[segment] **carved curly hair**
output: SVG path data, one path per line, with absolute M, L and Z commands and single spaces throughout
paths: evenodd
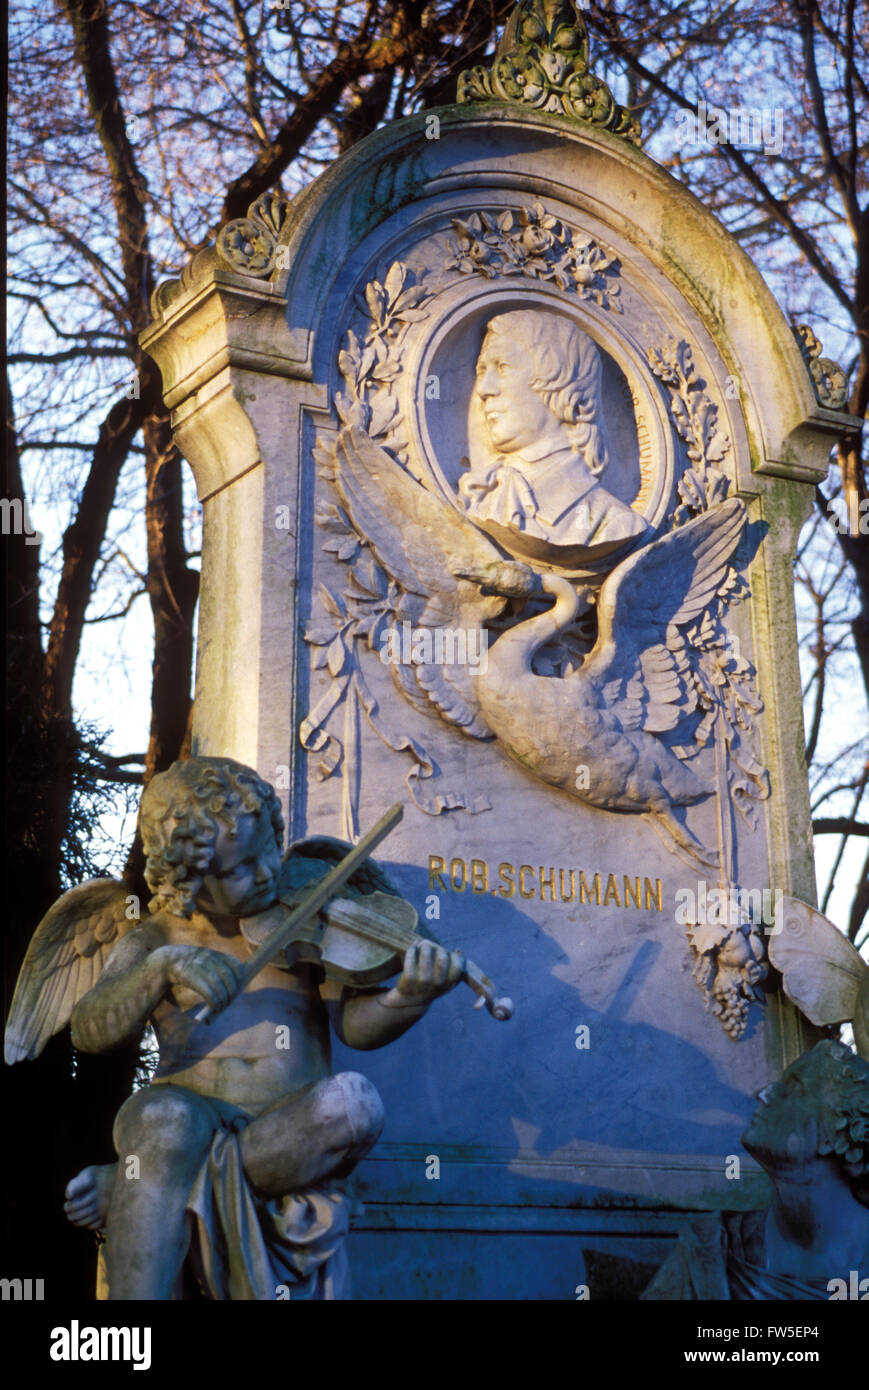
M 152 912 L 163 910 L 178 916 L 191 917 L 204 874 L 209 869 L 220 828 L 225 827 L 230 838 L 236 838 L 238 817 L 244 814 L 268 814 L 279 848 L 283 845 L 284 824 L 279 801 L 274 789 L 251 769 L 229 758 L 200 756 L 174 763 L 166 772 L 156 775 L 145 790 L 140 805 L 139 820 L 146 860 L 145 877 L 153 895 L 149 905 Z
M 792 1066 L 801 1064 L 804 1077 L 816 1081 L 820 1102 L 818 1110 L 818 1153 L 823 1156 L 830 1156 L 843 1170 L 849 1180 L 853 1197 L 863 1205 L 869 1207 L 869 1064 L 840 1042 L 824 1040 Z

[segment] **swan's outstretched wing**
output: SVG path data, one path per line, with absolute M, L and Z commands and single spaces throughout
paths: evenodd
M 428 600 L 421 621 L 428 625 L 456 621 L 460 610 L 467 615 L 478 611 L 481 621 L 503 610 L 505 599 L 482 598 L 478 585 L 454 578 L 454 570 L 485 566 L 503 559 L 490 540 L 453 508 L 418 483 L 359 428 L 344 429 L 337 445 L 336 483 L 355 530 L 368 543 L 380 563 L 402 588 Z
M 593 683 L 603 704 L 617 704 L 619 717 L 625 729 L 644 729 L 653 734 L 672 730 L 696 703 L 685 679 L 688 669 L 679 630 L 696 621 L 715 598 L 726 578 L 729 560 L 742 534 L 746 508 L 740 499 L 731 498 L 630 556 L 608 577 L 602 588 L 598 608 L 599 636 L 594 650 L 582 668 L 583 677 Z
M 782 974 L 784 991 L 812 1023 L 821 1027 L 853 1020 L 856 1034 L 859 1026 L 869 1038 L 869 1017 L 866 1012 L 869 996 L 866 988 L 861 989 L 869 975 L 869 968 L 842 932 L 824 914 L 799 900 L 784 895 L 776 907 L 775 931 L 770 935 L 768 951 L 771 963 Z
M 18 979 L 5 1032 L 5 1058 L 8 1064 L 37 1057 L 49 1039 L 67 1024 L 75 1005 L 97 982 L 110 951 L 118 938 L 137 925 L 137 917 L 127 918 L 128 889 L 114 879 L 98 879 L 77 886 L 55 902 L 38 925 L 24 959 Z
M 506 601 L 502 596 L 482 595 L 478 585 L 455 577 L 455 571 L 497 564 L 503 558 L 488 538 L 450 506 L 418 483 L 362 431 L 356 427 L 343 429 L 336 447 L 335 485 L 356 533 L 367 542 L 379 563 L 404 592 L 417 600 L 406 609 L 416 627 L 467 634 L 503 611 Z M 445 719 L 477 738 L 491 737 L 477 703 L 473 678 L 468 663 L 440 661 L 392 668 L 399 687 L 414 703 L 434 705 Z

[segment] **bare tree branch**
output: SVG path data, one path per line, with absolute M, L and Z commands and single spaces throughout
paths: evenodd
M 828 817 L 813 819 L 812 828 L 814 834 L 841 834 L 847 836 L 853 835 L 862 836 L 869 836 L 869 824 L 863 823 L 847 817 Z

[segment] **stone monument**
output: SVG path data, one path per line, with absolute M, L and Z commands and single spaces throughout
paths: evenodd
M 683 1212 L 759 1208 L 768 1198 L 767 1178 L 739 1147 L 758 1092 L 819 1036 L 778 989 L 766 955 L 777 893 L 815 901 L 790 560 L 844 417 L 841 372 L 811 372 L 812 339 L 792 332 L 756 269 L 710 213 L 641 151 L 639 127 L 590 70 L 583 15 L 571 4 L 520 4 L 491 65 L 462 75 L 456 105 L 395 122 L 369 136 L 291 202 L 268 193 L 157 293 L 144 344 L 160 365 L 177 442 L 194 470 L 205 513 L 194 747 L 249 762 L 283 794 L 292 837 L 327 833 L 352 841 L 383 805 L 404 796 L 407 814 L 388 844 L 387 871 L 443 942 L 476 955 L 519 1006 L 510 1027 L 474 1033 L 455 992 L 397 1049 L 373 1055 L 367 1072 L 385 1101 L 386 1129 L 356 1175 L 364 1206 L 351 1235 L 359 1297 L 626 1297 L 641 1291 L 670 1248 Z
M 365 1074 L 384 1101 L 385 1129 L 354 1175 L 361 1203 L 349 1240 L 357 1298 L 631 1298 L 647 1286 L 691 1214 L 758 1210 L 771 1195 L 767 1176 L 739 1147 L 759 1090 L 774 1083 L 819 1035 L 780 989 L 767 952 L 779 895 L 815 902 L 791 561 L 833 442 L 847 426 L 842 376 L 807 330 L 792 332 L 754 265 L 711 214 L 642 151 L 639 125 L 590 70 L 584 18 L 573 4 L 526 0 L 515 8 L 493 64 L 461 76 L 457 104 L 394 122 L 363 140 L 292 201 L 268 192 L 157 293 L 142 343 L 160 367 L 176 440 L 194 473 L 205 516 L 193 752 L 248 764 L 278 790 L 291 836 L 357 836 L 391 802 L 403 800 L 406 815 L 384 849 L 387 875 L 446 947 L 475 955 L 518 1003 L 510 1028 L 475 1030 L 457 990 L 396 1047 L 366 1057 Z M 356 1069 L 339 1044 L 334 1070 Z

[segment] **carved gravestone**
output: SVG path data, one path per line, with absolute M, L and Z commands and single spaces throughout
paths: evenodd
M 397 1050 L 335 1060 L 366 1072 L 382 1094 L 388 1119 L 382 1142 L 358 1172 L 363 1201 L 350 1249 L 357 1296 L 560 1298 L 633 1295 L 662 1261 L 682 1211 L 748 1208 L 766 1200 L 765 1180 L 739 1146 L 755 1093 L 806 1045 L 798 1014 L 772 988 L 765 957 L 776 892 L 814 900 L 792 584 L 793 547 L 842 419 L 841 381 L 809 335 L 794 336 L 754 266 L 711 214 L 639 149 L 639 129 L 588 69 L 584 27 L 573 6 L 519 5 L 492 68 L 463 75 L 458 104 L 391 124 L 359 144 L 291 203 L 267 193 L 154 298 L 155 321 L 141 341 L 161 366 L 177 442 L 193 468 L 205 514 L 194 749 L 252 764 L 285 795 L 292 838 L 324 832 L 355 840 L 391 801 L 406 801 L 404 821 L 385 848 L 387 868 L 433 935 L 470 955 L 517 1004 L 507 1025 L 470 1012 L 467 991 L 453 992 Z

